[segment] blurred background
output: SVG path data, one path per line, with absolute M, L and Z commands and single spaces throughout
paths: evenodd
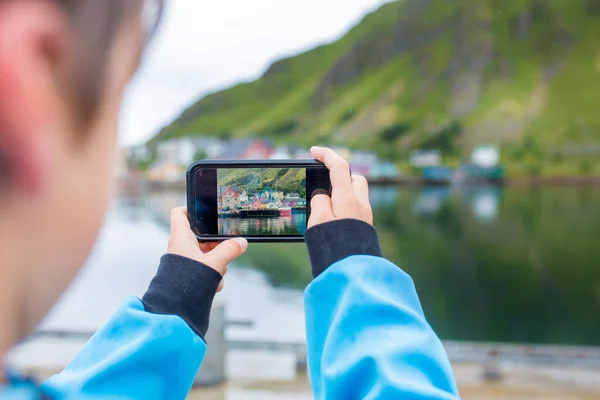
M 61 369 L 88 338 L 113 313 L 126 296 L 144 294 L 168 239 L 168 217 L 171 207 L 185 204 L 185 169 L 197 159 L 308 158 L 311 144 L 331 145 L 350 161 L 353 171 L 370 178 L 375 221 L 385 255 L 413 276 L 428 319 L 447 347 L 464 399 L 597 399 L 600 395 L 600 154 L 600 0 L 307 0 L 300 2 L 268 0 L 203 2 L 180 0 L 170 2 L 161 29 L 127 95 L 122 118 L 120 162 L 115 172 L 119 189 L 96 249 L 80 276 L 35 335 L 12 354 L 13 363 L 41 377 Z M 312 399 L 306 375 L 302 291 L 312 277 L 304 245 L 284 245 L 254 245 L 228 272 L 224 293 L 218 295 L 209 337 L 210 351 L 190 399 Z

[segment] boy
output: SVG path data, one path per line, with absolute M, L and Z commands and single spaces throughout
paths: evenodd
M 117 138 L 116 129 L 121 94 L 136 68 L 144 45 L 156 21 L 144 21 L 144 7 L 162 6 L 157 0 L 0 0 L 0 256 L 0 351 L 2 355 L 31 332 L 69 284 L 92 247 L 107 206 Z M 441 343 L 426 322 L 409 276 L 381 257 L 364 178 L 351 177 L 348 164 L 330 149 L 312 148 L 312 155 L 330 168 L 333 196 L 319 195 L 312 198 L 312 213 L 306 235 L 315 280 L 306 290 L 306 320 L 310 375 L 316 399 L 455 399 L 458 395 L 450 367 Z M 232 239 L 217 245 L 199 245 L 189 226 L 185 209 L 173 209 L 170 240 L 156 276 L 142 299 L 130 298 L 63 372 L 40 386 L 0 367 L 0 399 L 183 399 L 187 395 L 206 350 L 205 336 L 213 297 L 222 287 L 228 263 L 240 256 L 249 244 L 243 239 Z

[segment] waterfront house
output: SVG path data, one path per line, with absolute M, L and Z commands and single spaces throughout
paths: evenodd
M 243 189 L 243 191 L 240 196 L 240 200 L 243 204 L 244 203 L 248 201 L 248 194 L 245 189 L 244 191 Z
M 503 181 L 505 173 L 504 169 L 500 164 L 500 151 L 498 147 L 494 145 L 482 145 L 475 148 L 471 155 L 471 163 L 462 163 L 455 175 L 455 180 L 461 182 L 492 182 L 499 183 Z
M 289 159 L 311 159 L 312 157 L 309 151 L 301 147 L 293 146 L 279 146 L 274 149 L 270 159 L 284 160 Z
M 442 157 L 440 150 L 416 150 L 411 153 L 410 160 L 410 165 L 415 168 L 420 168 L 437 167 L 441 165 Z
M 278 209 L 280 209 L 284 207 L 283 203 L 279 201 L 271 201 L 269 204 L 269 208 Z
M 452 179 L 453 172 L 452 169 L 446 166 L 439 166 L 437 167 L 425 167 L 422 171 L 422 177 L 424 181 L 428 184 L 441 184 L 439 185 L 449 184 Z
M 269 195 L 268 191 L 266 191 L 259 194 L 258 195 L 260 201 L 264 200 L 268 201 L 269 199 Z
M 221 207 L 224 209 L 235 209 L 241 207 L 241 192 L 239 188 L 232 186 L 221 187 L 221 193 L 219 197 L 221 198 Z
M 379 160 L 375 152 L 369 151 L 353 151 L 349 160 L 351 169 L 353 174 L 361 175 L 367 177 L 371 177 L 374 175 L 374 171 L 378 164 Z
M 490 166 L 484 166 L 472 163 L 463 163 L 458 169 L 454 179 L 459 182 L 485 182 L 500 183 L 503 181 L 505 174 L 504 168 L 500 165 Z
M 272 188 L 264 188 L 262 194 L 260 195 L 264 197 L 263 198 L 269 199 L 271 201 L 277 201 L 281 200 L 285 197 L 284 196 L 283 192 L 276 190 Z
M 380 178 L 378 179 L 386 178 L 390 179 L 393 178 L 397 178 L 400 174 L 398 168 L 394 163 L 390 162 L 380 162 L 376 167 L 373 172 L 371 176 L 373 178 Z
M 260 202 L 260 204 L 258 208 L 262 209 L 266 209 L 270 208 L 269 205 L 269 199 L 261 199 Z
M 222 154 L 224 150 L 225 146 L 225 142 L 219 138 L 208 136 L 195 135 L 189 139 L 192 144 L 194 148 L 194 157 L 193 161 L 199 161 L 195 159 L 198 154 L 202 153 L 206 159 L 215 159 L 219 158 Z
M 156 148 L 157 159 L 156 164 L 168 163 L 172 163 L 180 165 L 184 165 L 189 164 L 193 157 L 195 151 L 191 142 L 187 139 L 172 139 L 164 141 L 158 144 Z
M 273 147 L 271 141 L 264 139 L 258 139 L 248 138 L 246 139 L 234 139 L 227 143 L 224 148 L 220 158 L 226 160 L 262 159 L 269 159 L 273 152 Z
M 272 199 L 276 201 L 281 202 L 284 198 L 285 196 L 283 192 L 281 191 L 273 191 L 271 194 Z
M 303 202 L 304 207 L 306 205 L 306 201 L 297 193 L 291 193 L 286 196 L 282 202 L 286 207 L 297 207 L 301 205 L 299 204 Z
M 186 137 L 166 140 L 158 144 L 156 148 L 157 156 L 157 162 L 172 162 L 187 167 L 196 160 L 197 153 L 203 153 L 206 158 L 218 158 L 224 150 L 224 143 L 219 139 L 210 137 L 196 136 L 194 137 Z
M 471 161 L 474 165 L 485 168 L 490 168 L 498 166 L 500 159 L 500 151 L 498 147 L 494 145 L 482 145 L 475 148 L 472 153 L 471 157 Z

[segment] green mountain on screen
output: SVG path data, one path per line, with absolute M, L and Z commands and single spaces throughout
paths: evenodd
M 153 139 L 152 143 L 169 138 L 202 134 L 229 137 L 264 136 L 280 143 L 312 144 L 317 143 L 336 143 L 377 150 L 382 156 L 399 159 L 415 148 L 439 148 L 448 156 L 464 156 L 478 143 L 500 143 L 515 161 L 557 156 L 563 149 L 576 149 L 600 142 L 600 0 L 403 0 L 389 3 L 367 16 L 339 40 L 304 53 L 275 62 L 260 79 L 208 95 L 192 105 Z
M 254 193 L 266 190 L 276 190 L 281 191 L 285 194 L 297 193 L 303 198 L 306 194 L 306 170 L 297 168 L 257 168 L 252 170 L 242 169 L 220 169 L 218 173 L 218 182 L 219 186 L 232 186 L 237 187 L 250 193 Z

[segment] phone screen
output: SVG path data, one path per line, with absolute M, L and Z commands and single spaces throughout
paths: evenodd
M 310 200 L 316 193 L 330 193 L 329 173 L 324 167 L 300 168 L 263 167 L 257 168 L 222 168 L 200 168 L 195 171 L 195 196 L 194 207 L 195 219 L 193 223 L 199 236 L 238 237 L 303 237 L 307 229 L 307 223 L 310 213 Z

